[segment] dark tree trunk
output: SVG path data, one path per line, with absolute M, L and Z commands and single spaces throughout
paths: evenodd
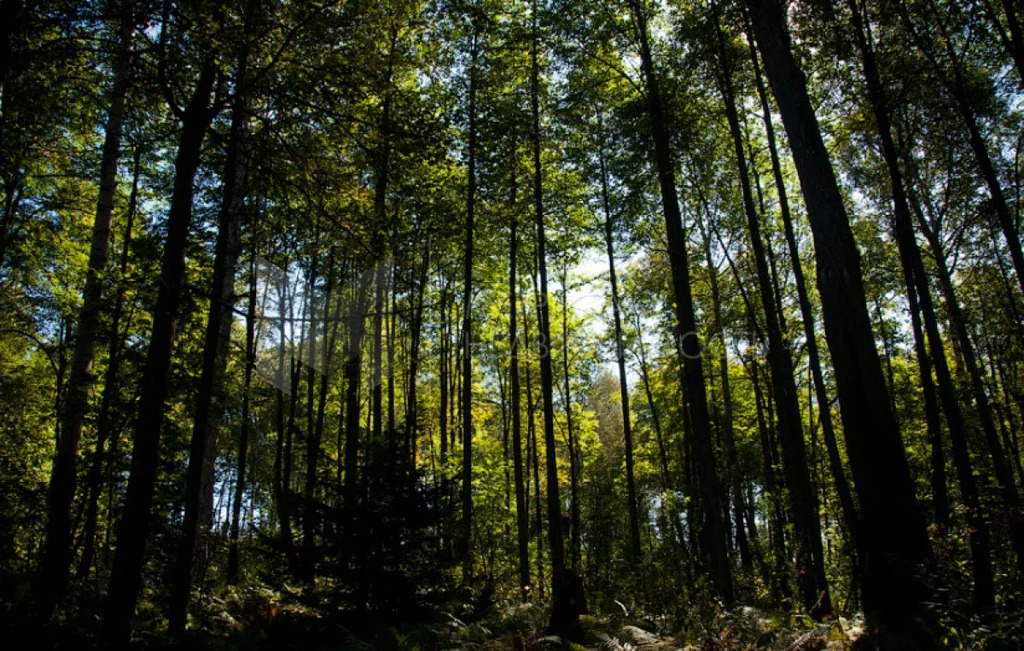
M 419 429 L 418 400 L 417 391 L 420 356 L 420 343 L 423 319 L 424 301 L 431 255 L 431 242 L 428 234 L 424 248 L 423 261 L 417 287 L 417 297 L 411 325 L 407 397 L 407 409 L 405 426 L 409 458 L 411 466 L 415 470 L 418 444 L 417 437 Z
M 329 253 L 324 298 L 322 338 L 322 344 L 320 356 L 320 374 L 315 421 L 306 442 L 306 463 L 304 487 L 303 544 L 307 573 L 312 574 L 313 553 L 315 545 L 315 528 L 319 517 L 313 505 L 315 500 L 318 483 L 318 476 L 317 472 L 324 431 L 328 390 L 343 302 L 334 296 L 336 269 L 336 260 L 335 249 L 332 245 Z M 333 310 L 331 310 L 332 301 L 336 302 Z
M 37 612 L 41 618 L 49 619 L 66 589 L 73 556 L 71 514 L 77 484 L 79 448 L 85 417 L 89 409 L 89 395 L 93 382 L 93 360 L 104 300 L 103 291 L 104 277 L 109 256 L 110 235 L 127 95 L 131 81 L 131 53 L 135 19 L 131 0 L 122 0 L 117 19 L 118 49 L 115 62 L 100 169 L 99 188 L 82 306 L 79 311 L 73 355 L 60 415 L 62 423 L 51 470 L 48 495 L 46 536 L 36 592 Z M 7 60 L 0 62 L 6 72 Z M 9 43 L 0 43 L 0 47 L 9 48 Z M 10 9 L 5 1 L 4 14 Z
M 224 408 L 222 403 L 235 296 L 235 272 L 241 244 L 241 234 L 246 188 L 245 140 L 247 136 L 249 115 L 248 102 L 244 95 L 238 93 L 234 99 L 223 181 L 223 194 L 216 241 L 212 283 L 210 290 L 202 366 L 196 398 L 196 406 L 186 479 L 184 510 L 184 526 L 175 561 L 168 616 L 170 633 L 179 634 L 185 630 L 189 603 L 196 572 L 196 553 L 201 537 L 209 531 L 212 513 L 205 496 L 212 495 L 214 476 L 213 462 L 216 456 L 218 435 Z M 247 53 L 240 55 L 237 75 L 240 80 L 246 77 Z
M 907 637 L 908 643 L 928 644 L 932 634 L 921 624 L 930 592 L 920 577 L 931 557 L 923 516 L 917 502 L 898 426 L 892 413 L 868 315 L 858 253 L 832 167 L 807 91 L 805 78 L 792 54 L 783 7 L 777 0 L 749 0 L 755 34 L 792 149 L 815 242 L 819 291 L 822 301 L 826 334 L 835 372 L 849 458 L 860 503 L 864 538 L 864 606 L 872 629 Z
M 570 467 L 569 477 L 570 481 L 570 534 L 569 563 L 573 571 L 577 571 L 580 558 L 581 547 L 580 528 L 580 515 L 578 489 L 580 464 L 578 458 L 579 453 L 572 415 L 572 402 L 569 367 L 569 340 L 567 298 L 568 287 L 567 282 L 568 271 L 567 266 L 563 266 L 562 285 L 562 338 L 564 393 L 564 398 L 566 415 L 567 445 L 569 455 Z
M 463 580 L 468 582 L 472 578 L 473 568 L 473 548 L 472 455 L 473 443 L 472 386 L 473 382 L 472 367 L 472 310 L 475 210 L 476 195 L 477 115 L 476 98 L 477 78 L 478 39 L 477 28 L 474 24 L 470 53 L 468 109 L 468 157 L 464 263 L 463 276 L 462 371 L 462 478 L 461 491 L 462 527 L 460 543 L 464 561 L 464 571 Z
M 822 433 L 837 495 L 854 547 L 859 553 L 861 549 L 859 517 L 839 452 L 828 394 L 822 370 L 821 356 L 818 348 L 814 317 L 794 230 L 787 192 L 777 147 L 775 133 L 766 91 L 764 87 L 757 52 L 748 23 L 748 39 L 757 92 L 759 98 L 782 220 L 784 225 L 784 232 L 793 271 L 804 332 Z
M 538 328 L 542 402 L 543 406 L 548 529 L 552 582 L 552 610 L 548 627 L 551 632 L 575 638 L 580 636 L 578 617 L 584 606 L 576 599 L 572 587 L 579 578 L 566 568 L 557 467 L 554 427 L 553 373 L 551 355 L 550 319 L 548 305 L 548 283 L 541 155 L 539 65 L 539 21 L 537 0 L 532 0 L 532 21 L 530 94 L 532 121 L 533 194 L 536 224 L 536 249 L 540 286 L 538 301 Z
M 367 271 L 363 273 L 353 300 L 349 318 L 347 357 L 344 369 L 344 375 L 346 387 L 345 400 L 345 448 L 343 498 L 343 505 L 350 518 L 348 536 L 355 535 L 353 518 L 356 514 L 356 506 L 358 498 L 358 454 L 360 442 L 360 415 L 359 392 L 362 375 L 362 341 L 365 331 L 365 321 L 368 304 L 368 291 L 373 279 L 373 271 Z
M 182 126 L 177 149 L 173 187 L 167 222 L 167 233 L 162 260 L 158 296 L 153 311 L 153 328 L 141 383 L 142 389 L 134 432 L 131 468 L 108 591 L 107 627 L 109 636 L 115 644 L 126 644 L 131 634 L 132 620 L 141 586 L 146 542 L 149 534 L 150 511 L 157 478 L 160 433 L 168 390 L 168 378 L 185 271 L 185 252 L 192 218 L 193 184 L 200 162 L 203 141 L 215 114 L 210 102 L 217 71 L 214 59 L 209 56 L 203 63 L 193 92 L 181 115 Z
M 689 266 L 685 235 L 676 190 L 674 163 L 672 159 L 668 127 L 648 40 L 647 18 L 639 0 L 631 0 L 641 51 L 641 64 L 646 88 L 648 115 L 655 147 L 655 154 L 672 274 L 677 324 L 676 343 L 683 356 L 684 393 L 686 397 L 688 418 L 691 427 L 702 519 L 698 532 L 701 544 L 701 553 L 711 575 L 712 587 L 728 608 L 732 608 L 734 597 L 725 526 L 722 514 L 702 364 L 689 276 Z
M 258 263 L 254 252 L 251 261 L 248 294 L 248 304 L 245 323 L 246 331 L 244 377 L 240 430 L 237 457 L 236 481 L 232 506 L 231 522 L 229 536 L 229 548 L 227 580 L 230 585 L 235 585 L 238 581 L 240 561 L 239 542 L 242 504 L 246 488 L 246 478 L 248 454 L 251 405 L 251 384 L 255 363 L 256 351 L 255 328 L 255 315 L 257 296 L 257 283 Z
M 528 601 L 531 582 L 529 564 L 529 517 L 527 499 L 524 488 L 524 471 L 522 454 L 520 380 L 519 373 L 519 344 L 517 327 L 518 237 L 518 213 L 517 206 L 518 184 L 515 166 L 515 141 L 513 136 L 509 205 L 512 214 L 509 239 L 509 299 L 510 391 L 513 461 L 517 522 L 517 546 L 520 592 L 523 602 Z
M 527 402 L 527 423 L 529 452 L 532 459 L 533 482 L 535 487 L 534 494 L 534 528 L 537 538 L 537 583 L 539 599 L 544 599 L 545 584 L 543 578 L 544 539 L 542 526 L 543 514 L 541 500 L 540 467 L 536 429 L 535 406 L 531 367 L 531 360 L 535 350 L 528 348 L 528 355 L 525 369 Z M 529 326 L 529 321 L 523 303 L 524 338 L 527 342 L 531 342 Z
M 797 580 L 803 605 L 814 618 L 819 619 L 832 613 L 831 601 L 825 574 L 817 496 L 810 480 L 792 358 L 783 336 L 775 299 L 776 292 L 769 269 L 759 220 L 754 203 L 740 125 L 735 102 L 730 63 L 726 57 L 725 39 L 716 16 L 721 91 L 723 95 L 727 119 L 732 137 L 742 196 L 768 340 L 768 360 L 772 378 L 772 389 L 778 417 L 777 425 L 782 449 L 783 473 L 789 499 L 790 511 L 794 526 Z
M 87 577 L 95 555 L 100 492 L 103 484 L 103 467 L 107 457 L 107 443 L 112 437 L 115 426 L 112 422 L 112 413 L 120 388 L 119 382 L 124 342 L 121 331 L 127 281 L 129 255 L 135 218 L 137 211 L 141 163 L 141 150 L 137 146 L 134 155 L 132 188 L 129 197 L 128 207 L 117 280 L 117 292 L 113 307 L 107 344 L 108 356 L 103 389 L 96 421 L 96 447 L 87 476 L 87 493 L 86 512 L 82 536 L 82 553 L 77 573 L 80 580 Z M 116 446 L 116 441 L 111 441 L 111 452 Z
M 623 342 L 618 283 L 615 265 L 613 235 L 614 229 L 608 187 L 608 179 L 604 152 L 603 141 L 599 153 L 599 162 L 601 178 L 601 195 L 604 214 L 604 230 L 606 250 L 609 264 L 616 351 L 616 361 L 618 366 L 626 467 L 626 476 L 630 539 L 630 551 L 637 578 L 642 582 L 643 571 L 637 495 L 634 474 L 633 443 L 624 347 Z M 667 478 L 667 461 L 663 460 L 665 477 Z

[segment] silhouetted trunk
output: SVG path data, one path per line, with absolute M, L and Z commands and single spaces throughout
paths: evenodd
M 753 561 L 750 551 L 750 547 L 744 525 L 745 514 L 743 484 L 735 438 L 733 414 L 733 399 L 729 371 L 728 349 L 725 339 L 725 331 L 722 313 L 722 301 L 718 281 L 718 270 L 712 258 L 711 240 L 699 218 L 697 222 L 704 244 L 704 252 L 712 298 L 713 320 L 712 327 L 716 337 L 721 340 L 722 348 L 719 357 L 723 410 L 720 426 L 721 438 L 726 451 L 728 467 L 728 488 L 731 492 L 736 534 L 736 543 L 743 567 L 750 568 Z M 705 202 L 705 215 L 710 220 L 710 212 Z M 728 506 L 723 517 L 727 518 Z
M 561 523 L 561 512 L 554 430 L 553 375 L 551 355 L 550 322 L 548 304 L 548 284 L 541 156 L 539 65 L 539 24 L 537 0 L 532 0 L 532 20 L 530 96 L 532 121 L 533 194 L 536 224 L 536 250 L 540 287 L 537 304 L 540 351 L 541 384 L 544 424 L 544 438 L 546 457 L 547 514 L 552 581 L 552 609 L 548 628 L 551 632 L 575 638 L 580 636 L 578 617 L 583 607 L 575 598 L 571 586 L 578 577 L 565 567 L 565 554 Z
M 335 249 L 332 245 L 329 254 L 324 297 L 322 325 L 322 339 L 320 355 L 319 383 L 315 421 L 306 442 L 306 462 L 304 488 L 303 535 L 303 544 L 307 573 L 312 574 L 313 551 L 315 544 L 315 529 L 319 516 L 314 507 L 318 482 L 317 472 L 324 430 L 328 389 L 343 301 L 334 296 L 336 278 Z M 336 306 L 331 309 L 332 300 Z
M 818 348 L 814 317 L 794 230 L 785 182 L 778 153 L 775 133 L 766 91 L 764 87 L 757 52 L 748 22 L 747 28 L 750 53 L 757 91 L 762 111 L 762 118 L 766 131 L 766 136 L 788 251 L 791 259 L 809 361 L 817 404 L 820 424 L 835 488 L 853 545 L 858 554 L 861 550 L 859 518 L 839 452 L 832 416 L 830 402 L 824 379 L 820 353 Z
M 424 246 L 423 261 L 417 287 L 416 305 L 412 317 L 408 377 L 406 426 L 406 436 L 411 467 L 415 470 L 418 444 L 417 437 L 419 429 L 418 402 L 417 392 L 420 356 L 420 344 L 424 306 L 424 299 L 431 254 L 431 246 L 429 234 Z
M 638 506 L 634 473 L 633 443 L 624 347 L 623 342 L 618 283 L 615 265 L 613 235 L 614 229 L 609 196 L 604 144 L 603 140 L 599 153 L 599 162 L 601 178 L 601 195 L 604 214 L 604 228 L 605 242 L 609 265 L 615 338 L 616 361 L 618 366 L 626 468 L 626 481 L 630 537 L 630 551 L 637 578 L 642 581 L 643 573 Z M 659 430 L 657 439 L 662 450 L 663 473 L 667 483 L 667 462 L 664 458 L 664 452 Z
M 93 381 L 93 361 L 103 305 L 103 280 L 109 256 L 110 235 L 127 95 L 131 80 L 131 53 L 135 19 L 131 0 L 122 0 L 116 20 L 118 48 L 113 66 L 113 78 L 100 166 L 99 187 L 82 305 L 79 310 L 72 361 L 62 404 L 61 425 L 52 466 L 47 497 L 47 528 L 36 593 L 37 611 L 41 618 L 49 619 L 67 587 L 69 571 L 73 556 L 71 514 L 78 478 L 78 455 L 84 420 L 89 409 L 89 394 Z M 5 1 L 4 14 L 12 10 Z M 6 71 L 7 60 L 0 62 Z M 0 46 L 9 49 L 9 42 Z
M 289 262 L 285 257 L 278 281 L 278 355 L 275 384 L 277 388 L 276 397 L 275 422 L 276 428 L 275 454 L 273 468 L 273 499 L 279 525 L 282 548 L 290 550 L 292 543 L 290 512 L 284 475 L 286 428 L 284 396 L 286 392 L 285 379 L 286 322 L 293 321 L 289 319 L 294 299 L 288 292 L 289 281 L 288 274 Z
M 472 370 L 472 308 L 476 182 L 477 126 L 476 101 L 478 42 L 477 28 L 474 23 L 471 46 L 468 88 L 468 155 L 464 261 L 463 276 L 462 372 L 462 428 L 463 432 L 461 501 L 462 517 L 462 551 L 464 558 L 464 582 L 472 577 L 473 558 L 472 524 L 473 518 L 472 485 L 472 443 L 473 435 L 472 390 L 473 379 Z
M 359 285 L 353 298 L 349 319 L 347 357 L 344 369 L 345 386 L 345 449 L 343 497 L 343 505 L 349 517 L 347 535 L 354 535 L 354 530 L 358 492 L 358 456 L 360 432 L 360 413 L 359 394 L 362 366 L 362 341 L 365 331 L 365 320 L 368 303 L 368 291 L 373 279 L 373 271 L 368 270 L 362 274 Z
M 528 600 L 531 585 L 529 563 L 529 516 L 524 484 L 524 471 L 522 454 L 520 380 L 519 373 L 519 343 L 517 327 L 517 318 L 518 217 L 517 203 L 518 185 L 515 166 L 515 140 L 513 136 L 512 149 L 512 167 L 510 185 L 509 207 L 512 212 L 509 240 L 509 300 L 510 390 L 513 467 L 515 490 L 517 522 L 517 546 L 520 594 L 524 602 Z
M 858 253 L 832 167 L 807 92 L 805 78 L 792 53 L 782 5 L 776 0 L 749 0 L 755 35 L 792 149 L 815 242 L 819 291 L 822 301 L 826 336 L 834 367 L 848 453 L 861 508 L 865 552 L 864 567 L 864 604 L 870 627 L 926 643 L 931 634 L 921 623 L 926 614 L 923 604 L 931 595 L 920 576 L 931 557 L 924 521 L 916 497 L 900 434 L 890 405 L 869 319 Z
M 149 533 L 150 512 L 157 476 L 160 434 L 168 389 L 168 378 L 185 271 L 185 253 L 192 216 L 193 182 L 200 163 L 203 140 L 216 113 L 210 102 L 217 71 L 213 57 L 208 55 L 201 67 L 194 90 L 180 117 L 182 126 L 177 149 L 173 187 L 166 229 L 167 233 L 162 260 L 158 296 L 152 314 L 153 327 L 141 383 L 142 390 L 134 432 L 131 468 L 108 591 L 107 630 L 114 644 L 125 644 L 130 637 L 132 621 L 141 585 L 146 541 Z
M 100 405 L 96 421 L 96 446 L 86 481 L 87 489 L 86 513 L 82 536 L 82 552 L 76 578 L 83 579 L 88 576 L 95 554 L 100 492 L 103 484 L 103 467 L 107 459 L 107 443 L 114 433 L 115 426 L 112 422 L 112 411 L 118 399 L 120 372 L 124 342 L 121 331 L 121 322 L 123 317 L 127 274 L 133 227 L 137 211 L 141 163 L 141 150 L 137 146 L 134 155 L 132 188 L 130 192 L 116 287 L 116 296 L 112 312 L 107 344 L 108 356 Z M 116 446 L 116 439 L 110 444 L 111 452 Z
M 639 0 L 631 0 L 640 45 L 641 63 L 646 88 L 648 115 L 655 147 L 655 156 L 666 230 L 677 321 L 676 344 L 683 356 L 684 390 L 692 435 L 702 516 L 698 532 L 701 544 L 701 553 L 711 575 L 712 587 L 728 608 L 732 607 L 734 599 L 725 525 L 722 514 L 702 364 L 690 283 L 686 239 L 676 191 L 675 169 L 671 154 L 669 132 L 649 44 L 646 15 Z
M 440 462 L 443 470 L 447 459 L 448 439 L 448 408 L 449 398 L 448 394 L 449 380 L 450 334 L 448 304 L 450 294 L 448 286 L 448 281 L 445 276 L 440 293 L 439 306 L 441 325 L 441 339 L 439 359 L 439 410 Z M 442 477 L 442 483 L 446 482 L 446 477 Z M 443 491 L 446 497 L 448 491 Z
M 570 547 L 569 551 L 570 565 L 573 571 L 577 571 L 581 551 L 580 528 L 580 515 L 578 491 L 580 463 L 578 457 L 579 453 L 572 415 L 572 400 L 570 384 L 569 363 L 569 341 L 567 299 L 567 279 L 568 271 L 567 266 L 563 266 L 562 285 L 562 341 L 564 389 L 564 397 L 566 416 L 567 445 L 570 464 L 569 474 L 570 484 Z
M 941 438 L 937 413 L 928 414 L 928 410 L 935 411 L 935 399 L 930 367 L 933 360 L 949 434 L 961 495 L 965 506 L 974 581 L 974 607 L 983 613 L 994 609 L 995 588 L 988 527 L 984 517 L 974 476 L 967 441 L 967 429 L 946 359 L 946 355 L 939 331 L 925 269 L 917 243 L 902 173 L 899 166 L 899 155 L 893 139 L 888 104 L 870 38 L 870 24 L 864 20 L 857 0 L 846 0 L 853 22 L 855 39 L 860 50 L 868 92 L 888 171 L 894 207 L 894 229 L 909 301 L 920 373 L 925 396 L 929 435 L 932 439 L 933 473 L 944 482 L 944 470 L 940 473 L 933 468 L 942 463 Z M 941 503 L 946 499 L 944 486 L 934 486 L 938 519 L 948 519 L 948 505 Z M 926 354 L 921 333 L 921 316 L 931 349 L 931 357 Z M 933 484 L 940 480 L 934 477 Z
M 212 512 L 205 496 L 212 495 L 218 435 L 224 408 L 222 403 L 235 297 L 235 272 L 241 244 L 241 223 L 243 218 L 246 180 L 245 140 L 247 136 L 249 114 L 247 97 L 238 93 L 234 99 L 223 181 L 223 194 L 217 234 L 204 344 L 202 367 L 195 399 L 196 405 L 186 478 L 183 528 L 174 567 L 168 616 L 170 633 L 175 634 L 184 631 L 196 568 L 196 552 L 201 537 L 209 531 Z M 247 53 L 240 54 L 237 75 L 240 80 L 246 77 Z
M 384 93 L 381 122 L 381 142 L 374 156 L 375 177 L 374 190 L 374 225 L 373 250 L 377 260 L 374 283 L 375 288 L 372 342 L 372 365 L 371 406 L 372 436 L 375 441 L 379 441 L 383 431 L 383 395 L 382 368 L 383 322 L 385 307 L 385 289 L 387 278 L 387 269 L 384 263 L 386 250 L 385 239 L 387 220 L 387 196 L 390 170 L 391 146 L 391 113 L 393 101 L 393 95 L 391 87 L 393 72 L 393 58 L 395 50 L 395 34 L 392 33 L 386 77 L 387 88 Z
M 544 539 L 542 526 L 543 514 L 541 499 L 541 489 L 539 469 L 540 465 L 538 454 L 538 447 L 536 431 L 535 404 L 531 369 L 532 365 L 530 359 L 534 351 L 528 348 L 529 354 L 525 368 L 527 401 L 527 421 L 529 453 L 532 459 L 533 482 L 535 487 L 534 494 L 534 528 L 537 538 L 537 554 L 536 558 L 537 572 L 537 585 L 539 598 L 543 600 L 545 592 L 545 584 L 543 580 Z M 524 339 L 531 344 L 529 322 L 523 302 Z
M 237 585 L 240 561 L 239 544 L 241 510 L 246 488 L 246 478 L 248 454 L 251 404 L 251 382 L 255 364 L 256 351 L 255 330 L 255 316 L 257 296 L 257 281 L 258 265 L 255 253 L 253 253 L 251 262 L 248 292 L 248 304 L 245 323 L 246 332 L 244 373 L 240 430 L 237 456 L 236 479 L 234 490 L 229 537 L 229 547 L 227 581 L 229 585 Z

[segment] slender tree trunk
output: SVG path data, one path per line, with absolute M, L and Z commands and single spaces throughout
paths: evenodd
M 345 402 L 345 445 L 343 499 L 343 506 L 348 515 L 348 536 L 355 536 L 355 521 L 358 496 L 358 454 L 360 443 L 360 415 L 359 392 L 362 375 L 362 341 L 365 331 L 365 321 L 368 304 L 368 291 L 374 276 L 373 271 L 369 270 L 363 273 L 356 291 L 349 316 L 349 337 L 347 345 L 347 357 L 344 369 L 344 376 L 346 385 Z
M 541 500 L 540 467 L 536 429 L 535 406 L 531 367 L 531 359 L 533 351 L 528 349 L 528 355 L 525 367 L 527 403 L 527 422 L 529 451 L 532 461 L 533 482 L 535 487 L 534 494 L 534 528 L 537 538 L 537 584 L 539 598 L 543 601 L 545 592 L 543 576 L 544 540 L 542 523 L 543 515 Z M 525 301 L 523 307 L 524 337 L 527 342 L 532 342 L 530 337 L 529 322 L 526 313 Z
M 513 468 L 516 502 L 517 526 L 517 546 L 520 592 L 523 601 L 528 601 L 531 582 L 529 564 L 529 517 L 527 499 L 524 487 L 524 471 L 522 453 L 520 379 L 519 374 L 519 343 L 517 327 L 518 237 L 518 210 L 517 206 L 518 184 L 515 166 L 515 140 L 513 135 L 512 148 L 509 206 L 512 213 L 510 226 L 509 247 L 509 301 L 510 391 L 513 458 Z
M 132 188 L 129 197 L 127 216 L 116 284 L 117 292 L 112 313 L 107 345 L 108 357 L 101 400 L 96 422 L 96 447 L 87 477 L 87 498 L 81 558 L 77 573 L 80 579 L 86 578 L 90 570 L 95 554 L 100 492 L 103 484 L 103 467 L 107 457 L 106 445 L 115 428 L 112 422 L 112 411 L 119 392 L 119 380 L 124 342 L 121 332 L 121 323 L 124 311 L 125 291 L 133 227 L 137 210 L 139 185 L 141 170 L 141 150 L 137 146 L 134 155 Z M 116 446 L 116 439 L 111 442 L 111 452 Z M 113 515 L 108 512 L 108 519 Z
M 703 371 L 689 276 L 689 266 L 685 234 L 678 202 L 668 128 L 648 39 L 647 18 L 639 0 L 631 0 L 641 51 L 641 64 L 646 88 L 648 116 L 652 130 L 672 274 L 677 324 L 677 344 L 683 355 L 685 393 L 698 475 L 698 489 L 702 511 L 702 521 L 699 530 L 701 553 L 711 574 L 713 588 L 728 608 L 733 607 L 734 597 L 724 521 L 722 514 Z
M 643 571 L 637 495 L 634 472 L 633 443 L 625 359 L 625 349 L 623 343 L 618 283 L 615 265 L 613 235 L 614 229 L 608 187 L 608 178 L 605 159 L 605 152 L 602 139 L 602 145 L 599 151 L 599 162 L 601 178 L 601 193 L 604 216 L 604 230 L 606 250 L 608 258 L 612 298 L 613 318 L 615 331 L 616 361 L 618 366 L 626 467 L 626 477 L 630 538 L 630 552 L 638 580 L 642 581 Z M 664 475 L 667 479 L 667 461 L 663 459 Z M 658 437 L 661 446 L 660 431 Z M 664 453 L 662 445 L 662 457 Z
M 712 258 L 711 249 L 711 241 L 702 223 L 697 221 L 704 244 L 705 261 L 707 266 L 712 297 L 713 319 L 713 330 L 722 343 L 722 348 L 719 358 L 719 370 L 721 378 L 723 409 L 721 424 L 722 437 L 727 456 L 729 488 L 733 495 L 733 509 L 736 531 L 736 543 L 743 567 L 750 568 L 753 561 L 747 536 L 743 526 L 744 520 L 744 494 L 735 437 L 733 414 L 733 399 L 729 371 L 728 349 L 725 340 L 725 331 L 722 313 L 722 301 L 718 281 L 718 270 Z M 706 216 L 710 221 L 710 214 L 706 209 Z
M 131 468 L 108 591 L 107 627 L 109 636 L 115 644 L 126 644 L 131 634 L 132 620 L 141 586 L 146 541 L 149 533 L 150 509 L 156 484 L 159 456 L 159 440 L 168 389 L 168 379 L 185 271 L 185 253 L 192 216 L 193 182 L 200 163 L 203 141 L 216 113 L 210 102 L 217 71 L 213 57 L 208 55 L 200 70 L 195 88 L 181 115 L 182 126 L 177 149 L 173 187 L 167 222 L 167 233 L 162 260 L 158 296 L 153 311 L 153 327 L 141 384 L 142 392 L 134 432 Z
M 567 299 L 568 286 L 567 281 L 568 271 L 567 266 L 563 266 L 562 285 L 562 339 L 564 390 L 566 417 L 567 443 L 570 465 L 569 477 L 570 481 L 570 547 L 569 551 L 570 565 L 573 571 L 577 571 L 581 549 L 580 530 L 580 515 L 578 491 L 579 473 L 578 448 L 572 415 L 572 401 L 570 384 L 569 361 L 569 341 Z
M 232 506 L 231 523 L 229 537 L 229 547 L 227 579 L 229 585 L 236 585 L 238 581 L 240 560 L 239 549 L 239 541 L 242 504 L 246 488 L 246 479 L 251 409 L 251 384 L 255 363 L 256 351 L 255 328 L 255 315 L 258 285 L 257 281 L 258 265 L 255 253 L 253 253 L 250 268 L 248 295 L 248 305 L 245 324 L 246 330 L 244 378 L 239 442 L 237 456 L 237 475 Z
M 561 504 L 558 479 L 554 429 L 553 375 L 551 355 L 550 319 L 548 305 L 548 283 L 541 155 L 539 65 L 539 21 L 537 0 L 532 0 L 532 21 L 530 94 L 532 121 L 533 194 L 536 224 L 536 249 L 540 286 L 538 301 L 538 333 L 540 345 L 541 389 L 543 408 L 546 462 L 547 513 L 552 579 L 552 610 L 548 628 L 552 633 L 565 634 L 574 638 L 580 635 L 578 617 L 583 607 L 575 598 L 573 587 L 578 578 L 565 564 L 565 553 L 561 522 Z
M 478 40 L 477 28 L 474 24 L 470 54 L 468 110 L 468 174 L 465 232 L 462 343 L 462 395 L 463 457 L 461 495 L 462 519 L 462 552 L 464 560 L 464 581 L 468 582 L 473 573 L 473 537 L 472 467 L 473 431 L 472 396 L 473 383 L 472 364 L 472 307 L 476 189 L 477 119 L 476 94 L 477 76 Z
M 131 0 L 121 0 L 116 22 L 118 43 L 100 168 L 99 191 L 95 212 L 86 281 L 75 336 L 74 350 L 60 415 L 62 423 L 51 470 L 48 495 L 46 537 L 36 591 L 37 611 L 41 618 L 49 619 L 66 589 L 73 554 L 71 515 L 77 484 L 79 448 L 84 421 L 89 408 L 89 395 L 93 382 L 93 364 L 96 341 L 99 337 L 100 319 L 104 301 L 103 286 L 108 259 L 111 227 L 127 95 L 131 81 L 131 53 L 135 19 Z
M 406 438 L 408 442 L 408 453 L 412 470 L 416 468 L 417 450 L 418 446 L 417 437 L 419 429 L 418 400 L 417 392 L 420 356 L 420 343 L 423 318 L 425 289 L 426 289 L 431 256 L 431 244 L 429 234 L 424 246 L 423 261 L 417 288 L 416 306 L 412 318 L 408 377 L 406 426 Z

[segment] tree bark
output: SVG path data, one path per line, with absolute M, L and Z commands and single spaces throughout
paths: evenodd
M 228 585 L 237 585 L 240 565 L 239 542 L 242 504 L 246 488 L 246 480 L 249 440 L 249 423 L 251 411 L 251 383 L 255 364 L 256 350 L 255 327 L 255 315 L 258 285 L 257 281 L 258 265 L 256 256 L 254 251 L 251 261 L 245 326 L 246 330 L 244 374 L 240 430 L 237 456 L 236 481 L 232 505 L 231 522 L 229 536 L 229 549 L 227 579 Z

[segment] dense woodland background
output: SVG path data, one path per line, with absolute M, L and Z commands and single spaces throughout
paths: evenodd
M 559 644 L 809 648 L 919 648 L 1024 645 L 1024 468 L 1024 260 L 1020 239 L 1024 181 L 1024 10 L 1014 0 L 614 0 L 146 1 L 1 0 L 0 5 L 0 501 L 0 631 L 49 647 L 340 648 L 536 647 Z

